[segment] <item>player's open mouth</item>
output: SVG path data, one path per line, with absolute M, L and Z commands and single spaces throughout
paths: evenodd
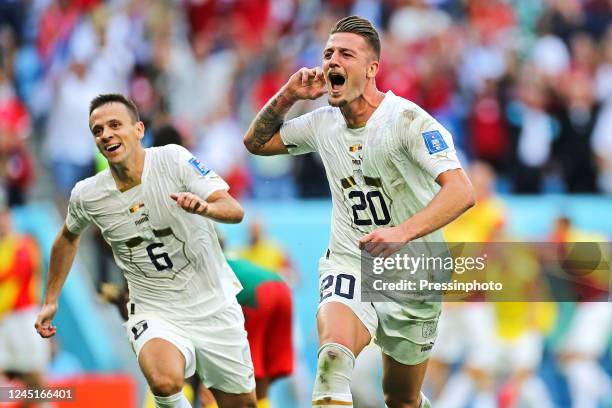
M 339 91 L 342 87 L 344 84 L 346 80 L 344 76 L 338 73 L 333 72 L 328 74 L 329 85 L 330 85 L 332 91 Z
M 120 143 L 115 143 L 117 144 L 112 144 L 108 146 L 107 146 L 105 150 L 108 152 L 112 152 L 118 149 L 121 145 Z

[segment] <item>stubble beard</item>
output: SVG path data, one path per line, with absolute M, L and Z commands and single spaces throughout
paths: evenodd
M 343 99 L 336 101 L 332 101 L 332 99 L 330 98 L 328 98 L 328 104 L 333 107 L 337 107 L 341 108 L 347 105 L 348 103 L 349 102 L 345 99 Z

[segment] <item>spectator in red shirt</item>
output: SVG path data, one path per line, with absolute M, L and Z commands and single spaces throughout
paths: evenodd
M 29 114 L 15 93 L 12 85 L 5 71 L 0 66 L 0 178 L 5 179 L 4 184 L 8 191 L 8 202 L 9 206 L 25 204 L 26 198 L 26 193 L 32 182 L 34 170 L 32 156 L 28 149 L 26 141 L 30 134 L 31 127 Z
M 11 214 L 4 197 L 0 197 L 0 357 L 0 374 L 23 381 L 28 388 L 38 388 L 44 385 L 43 373 L 49 360 L 49 351 L 47 342 L 40 338 L 32 328 L 38 312 L 40 275 L 40 254 L 38 248 L 33 239 L 18 234 L 13 231 L 11 223 Z

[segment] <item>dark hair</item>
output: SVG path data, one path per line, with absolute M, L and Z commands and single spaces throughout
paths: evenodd
M 124 105 L 127 109 L 129 114 L 134 122 L 140 121 L 139 113 L 137 108 L 134 102 L 121 94 L 102 94 L 97 96 L 91 101 L 89 111 L 90 116 L 94 110 L 103 105 L 110 103 L 120 103 Z
M 330 35 L 336 33 L 341 33 L 343 32 L 356 34 L 364 38 L 376 54 L 377 59 L 380 59 L 381 47 L 378 33 L 369 20 L 358 16 L 348 16 L 338 21 L 330 31 Z

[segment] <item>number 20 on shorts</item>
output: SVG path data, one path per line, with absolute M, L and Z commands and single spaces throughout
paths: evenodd
M 356 280 L 354 276 L 346 274 L 339 274 L 337 275 L 327 275 L 321 280 L 320 295 L 320 302 L 329 297 L 333 294 L 348 299 L 353 299 L 354 295 L 355 285 Z M 333 290 L 329 288 L 333 286 Z

